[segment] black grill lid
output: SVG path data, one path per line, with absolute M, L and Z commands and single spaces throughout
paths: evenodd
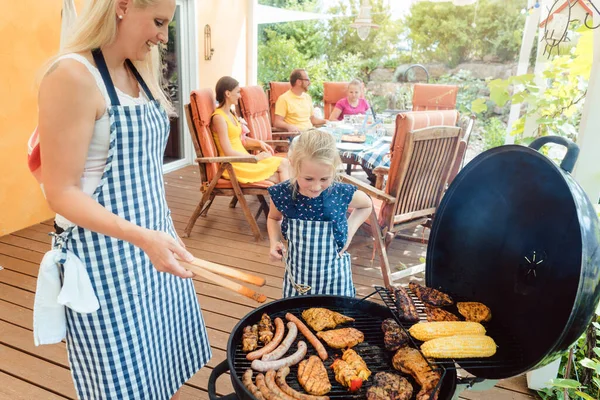
M 600 231 L 597 216 L 583 191 L 567 173 L 537 151 L 523 146 L 507 145 L 484 152 L 469 163 L 453 181 L 436 212 L 426 257 L 426 282 L 428 286 L 438 288 L 460 299 L 483 302 L 492 309 L 491 331 L 501 329 L 514 338 L 523 350 L 523 356 L 514 367 L 482 369 L 468 371 L 480 377 L 496 379 L 513 376 L 553 360 L 580 336 L 589 323 L 599 299 Z M 571 147 L 562 165 L 573 164 L 573 144 L 559 141 Z

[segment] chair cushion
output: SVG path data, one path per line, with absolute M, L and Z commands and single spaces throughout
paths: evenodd
M 274 121 L 275 113 L 275 106 L 276 102 L 280 95 L 291 89 L 291 84 L 288 82 L 269 82 L 269 101 L 270 117 L 271 121 Z
M 454 85 L 422 84 L 415 84 L 413 90 L 413 97 L 412 101 L 413 105 L 412 110 L 415 111 L 440 110 L 448 110 L 455 109 L 458 90 L 458 86 Z
M 197 157 L 216 157 L 218 154 L 210 129 L 210 123 L 212 115 L 215 109 L 215 102 L 212 90 L 208 89 L 193 90 L 190 96 L 190 107 L 193 121 L 198 138 L 201 154 L 197 153 Z M 211 181 L 218 171 L 218 167 L 216 163 L 206 164 L 206 172 L 208 181 Z
M 324 115 L 325 119 L 329 119 L 331 113 L 337 102 L 347 96 L 347 92 L 348 82 L 323 82 L 323 93 L 324 111 Z
M 240 107 L 242 115 L 248 124 L 250 131 L 249 136 L 259 140 L 272 140 L 271 123 L 269 116 L 269 104 L 265 93 L 261 86 L 249 86 L 240 88 L 241 95 L 240 102 Z

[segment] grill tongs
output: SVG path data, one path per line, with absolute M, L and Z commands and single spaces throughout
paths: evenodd
M 240 284 L 222 276 L 226 276 L 232 278 L 261 287 L 265 285 L 266 281 L 264 278 L 243 272 L 236 269 L 208 261 L 196 258 L 191 262 L 184 261 L 177 257 L 179 262 L 182 266 L 196 275 L 204 278 L 218 285 L 243 295 L 256 301 L 262 303 L 266 301 L 266 295 L 255 291 L 246 286 Z

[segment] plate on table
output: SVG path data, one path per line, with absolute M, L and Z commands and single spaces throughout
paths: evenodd
M 336 146 L 338 150 L 347 151 L 359 151 L 364 149 L 365 145 L 361 143 L 347 143 L 343 142 L 341 143 L 337 143 Z

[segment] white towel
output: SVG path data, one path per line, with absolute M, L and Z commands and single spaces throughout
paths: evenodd
M 34 342 L 36 346 L 47 344 L 59 343 L 66 335 L 66 323 L 65 306 L 79 313 L 91 313 L 99 309 L 99 303 L 84 265 L 78 257 L 68 250 L 64 267 L 63 285 L 61 289 L 59 269 L 59 263 L 62 254 L 61 250 L 54 249 L 46 253 L 40 266 L 34 303 L 33 326 Z

